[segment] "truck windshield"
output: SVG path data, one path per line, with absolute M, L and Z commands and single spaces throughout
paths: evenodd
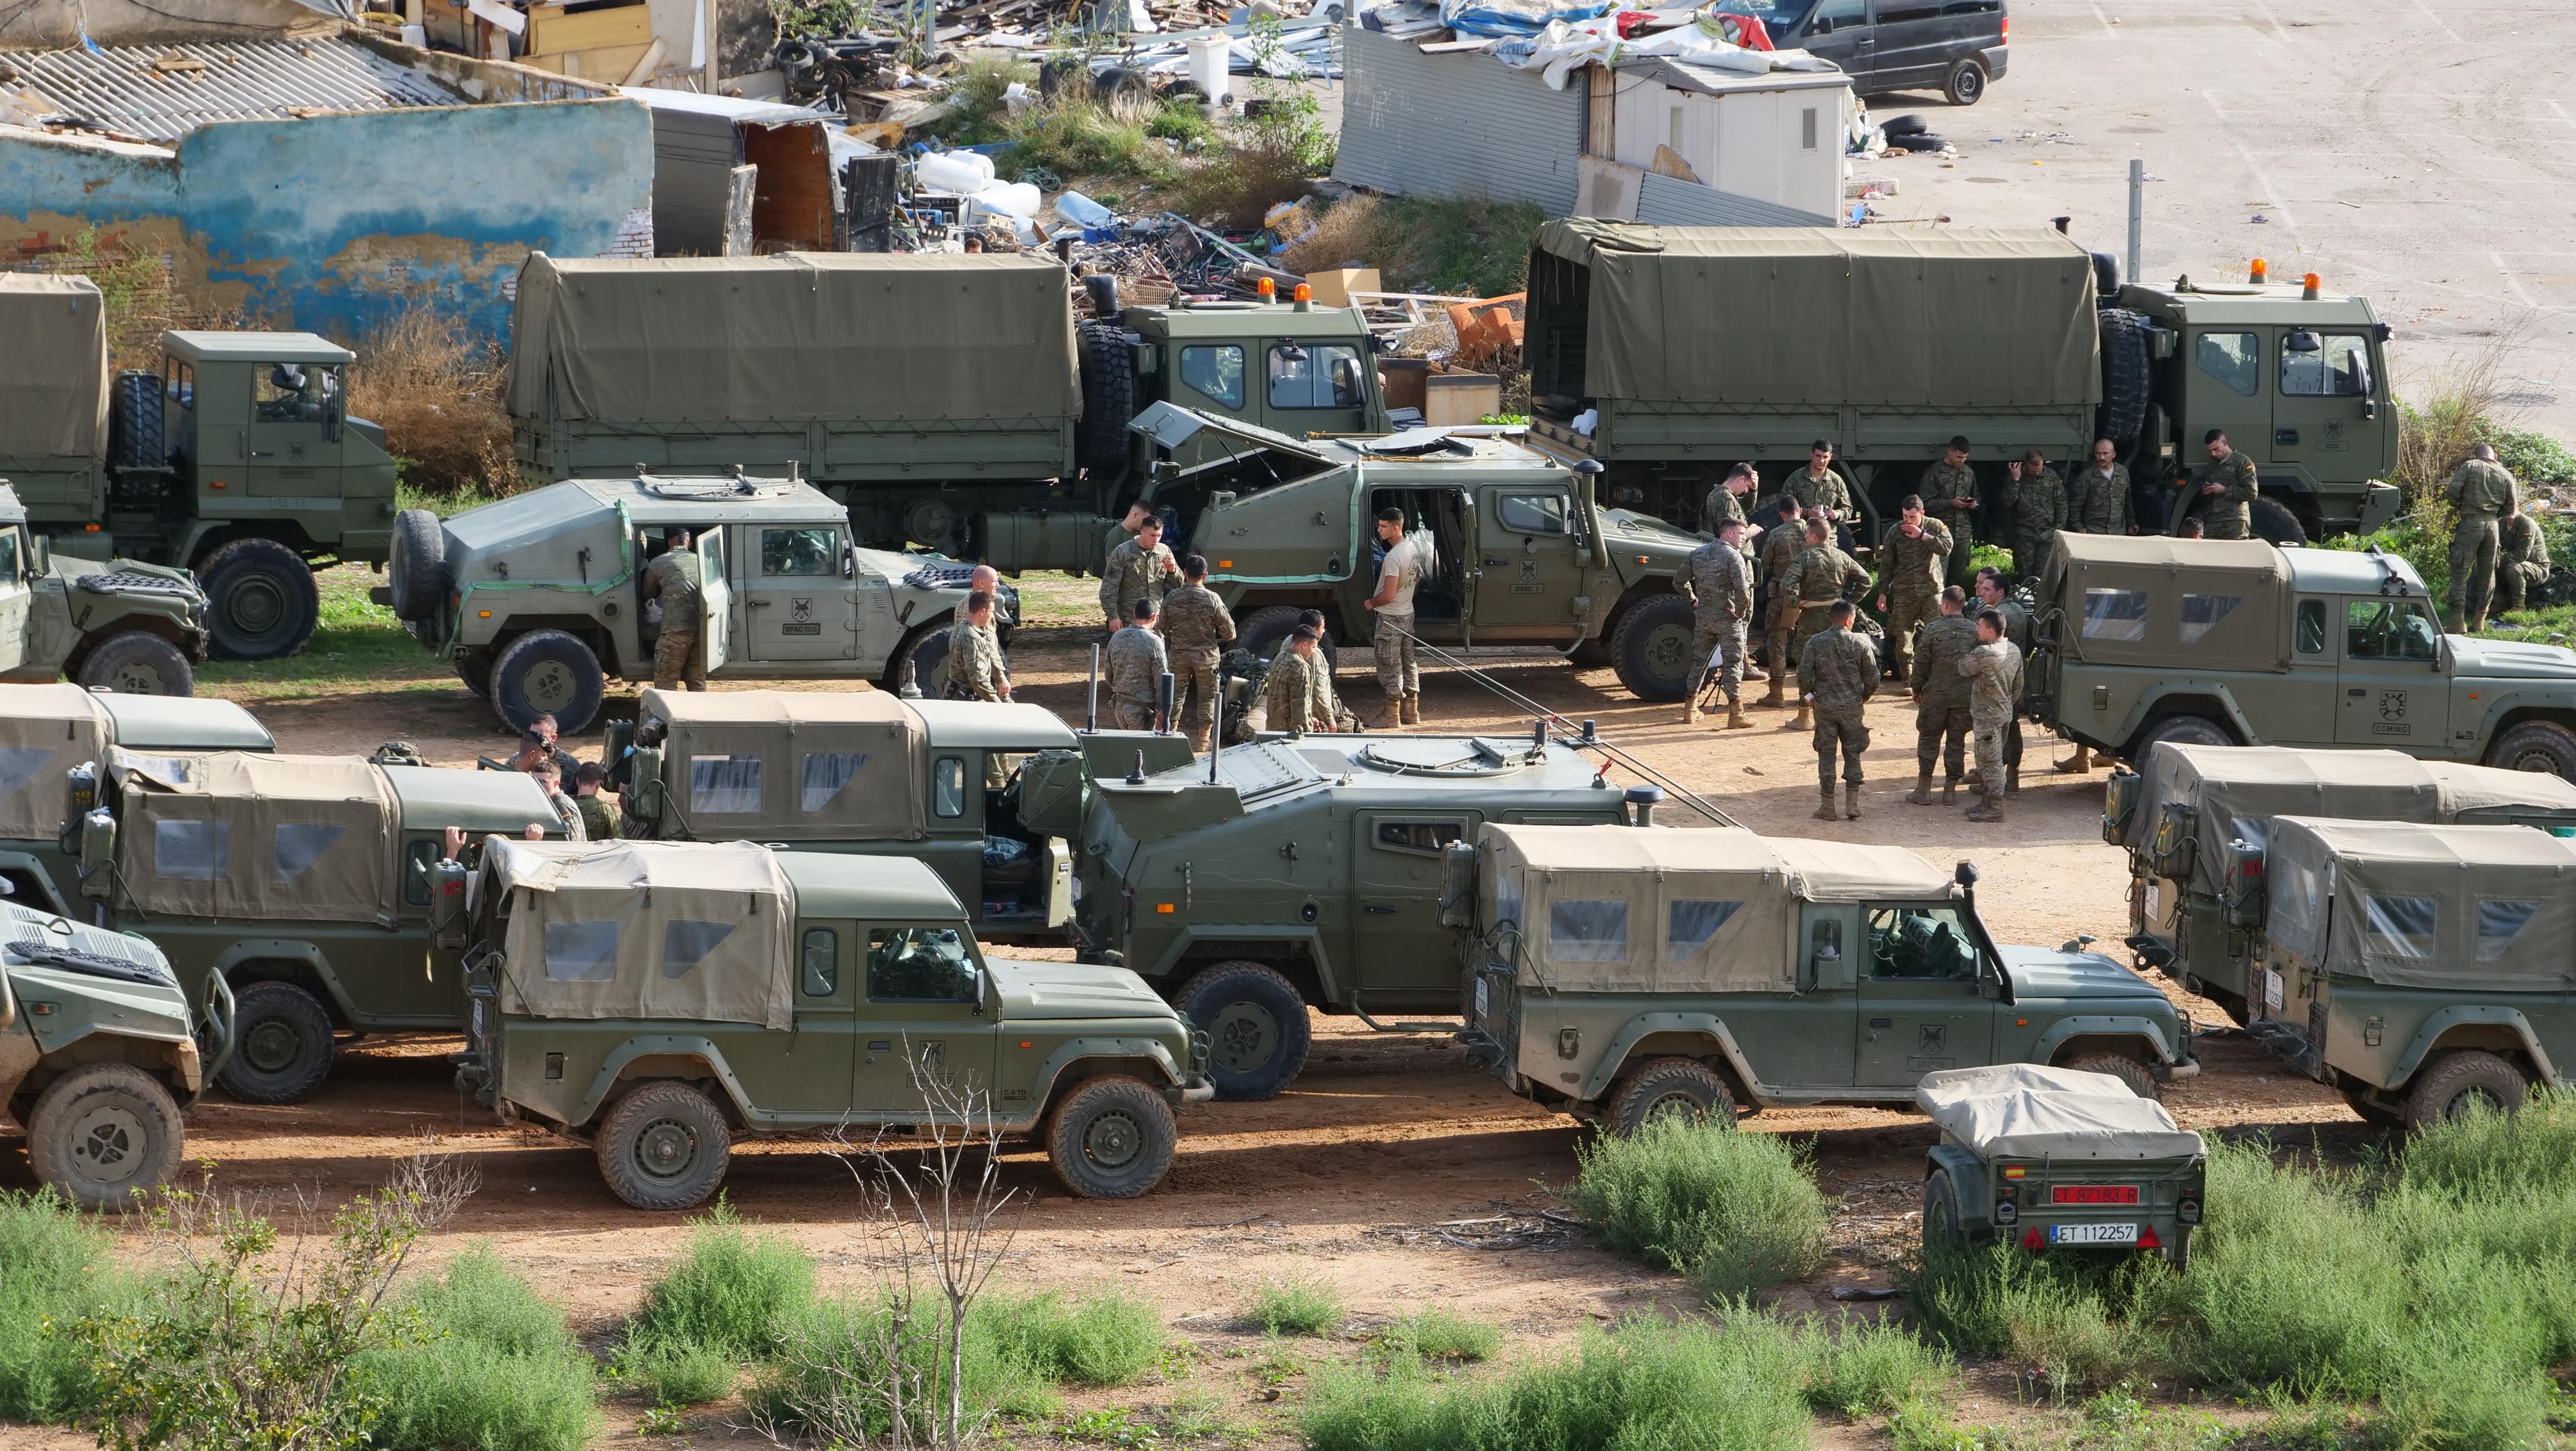
M 2423 605 L 2409 601 L 2365 599 L 2349 601 L 2346 658 L 2352 660 L 2387 659 L 2430 660 L 2435 657 L 2438 631 Z
M 1869 921 L 1871 976 L 1882 979 L 1973 979 L 1977 974 L 1977 938 L 1956 906 L 1907 905 L 1872 909 Z
M 878 929 L 870 931 L 866 990 L 871 1001 L 963 1002 L 975 1000 L 980 993 L 976 970 L 961 932 L 951 927 L 913 926 L 893 929 Z
M 2358 334 L 2324 334 L 2316 350 L 2306 352 L 2285 347 L 2281 355 L 2280 392 L 2286 396 L 2366 396 L 2371 390 L 2366 341 Z
M 1358 351 L 1350 346 L 1282 344 L 1272 347 L 1269 357 L 1269 403 L 1272 408 L 1292 409 L 1357 407 L 1362 399 Z

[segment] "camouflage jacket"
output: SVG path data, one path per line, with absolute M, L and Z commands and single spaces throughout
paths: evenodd
M 2007 640 L 1981 644 L 1960 660 L 1956 668 L 1971 686 L 1970 706 L 1973 723 L 1980 729 L 1995 729 L 2010 722 L 2021 694 L 2023 682 L 2023 654 L 2019 647 Z
M 1131 618 L 1129 610 L 1136 601 L 1151 597 L 1159 603 L 1164 592 L 1182 583 L 1182 577 L 1169 547 L 1158 543 L 1149 551 L 1137 539 L 1128 539 L 1107 556 L 1098 597 L 1103 616 L 1125 621 Z
M 1134 703 L 1153 704 L 1160 700 L 1160 677 L 1167 671 L 1167 656 L 1162 636 L 1142 625 L 1130 625 L 1118 630 L 1109 644 L 1106 670 L 1110 692 L 1116 698 Z
M 2551 562 L 2543 532 L 2531 516 L 2518 512 L 2501 520 L 2499 558 L 2501 564 L 2535 564 L 2544 574 L 2551 568 Z
M 695 633 L 701 628 L 703 613 L 702 566 L 694 550 L 667 550 L 648 564 L 644 574 L 643 595 L 647 602 L 659 598 L 663 608 L 660 629 L 667 633 Z
M 1847 628 L 1829 628 L 1810 638 L 1797 661 L 1800 690 L 1811 697 L 1819 710 L 1856 711 L 1875 693 L 1882 672 L 1874 649 L 1867 638 Z
M 2006 502 L 2014 531 L 2024 535 L 2056 530 L 2064 526 L 2068 511 L 2066 484 L 2053 469 L 2042 468 L 2036 475 L 2026 474 L 2018 480 L 2006 480 Z
M 2494 518 L 2517 509 L 2519 501 L 2518 485 L 2510 473 L 2498 464 L 2473 457 L 2462 463 L 2445 482 L 2444 489 L 2462 519 Z
M 1923 704 L 1942 708 L 1966 706 L 1969 702 L 1970 683 L 1958 669 L 1959 662 L 1979 645 L 1976 627 L 1966 615 L 1945 615 L 1928 622 L 1917 635 L 1910 684 Z
M 577 795 L 571 798 L 583 823 L 587 839 L 591 841 L 606 841 L 618 839 L 622 833 L 621 817 L 616 801 L 604 795 L 595 794 L 587 796 Z
M 1333 721 L 1315 686 L 1321 673 L 1315 662 L 1285 647 L 1272 660 L 1265 685 L 1268 730 L 1277 731 L 1329 730 Z
M 995 701 L 1001 700 L 1002 668 L 997 636 L 962 618 L 949 630 L 949 646 L 946 660 L 947 680 L 943 693 L 949 699 Z
M 2255 465 L 2240 451 L 2231 451 L 2226 459 L 2195 470 L 2194 488 L 2214 482 L 2224 485 L 2225 491 L 2212 513 L 2227 512 L 2242 520 L 2250 517 L 2250 504 L 2261 493 Z
M 2105 535 L 2125 535 L 2132 523 L 2131 478 L 2126 466 L 2114 462 L 2108 476 L 2089 464 L 2077 474 L 2069 486 L 2065 528 L 2074 532 Z
M 584 814 L 572 797 L 557 792 L 548 795 L 548 803 L 563 824 L 567 840 L 579 842 L 589 840 Z
M 1687 559 L 1673 581 L 1676 591 L 1693 601 L 1698 619 L 1715 621 L 1744 620 L 1751 616 L 1753 599 L 1749 567 L 1741 552 L 1719 540 L 1702 544 Z
M 1823 477 L 1817 479 L 1805 467 L 1796 471 L 1784 482 L 1783 489 L 1805 508 L 1821 507 L 1831 511 L 1838 519 L 1850 517 L 1852 510 L 1852 492 L 1848 481 L 1835 469 L 1829 467 Z
M 1943 461 L 1936 461 L 1925 469 L 1916 491 L 1921 495 L 1929 515 L 1954 526 L 1973 522 L 1977 502 L 1980 498 L 1978 480 L 1972 467 L 1964 463 L 1955 467 Z M 1955 506 L 1950 500 L 1963 497 L 1971 502 L 1965 510 Z
M 1888 526 L 1880 542 L 1878 556 L 1882 570 L 1882 589 L 1892 595 L 1926 590 L 1937 594 L 1945 584 L 1947 561 L 1953 546 L 1953 537 L 1947 526 L 1937 519 L 1925 518 L 1918 538 L 1906 538 L 1901 520 Z
M 1759 557 L 1761 576 L 1767 596 L 1777 598 L 1780 583 L 1790 566 L 1806 548 L 1802 525 L 1795 521 L 1774 523 L 1763 536 Z
M 1235 638 L 1237 626 L 1219 596 L 1202 584 L 1185 584 L 1163 597 L 1158 626 L 1172 651 L 1208 652 Z
M 1743 521 L 1747 519 L 1741 500 L 1721 481 L 1709 491 L 1702 505 L 1699 524 L 1700 531 L 1713 536 L 1723 524 L 1731 520 Z
M 1780 576 L 1781 598 L 1810 604 L 1845 597 L 1849 591 L 1867 589 L 1870 582 L 1868 571 L 1829 542 L 1807 546 Z

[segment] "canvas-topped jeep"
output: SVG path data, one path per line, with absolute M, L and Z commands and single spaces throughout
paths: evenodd
M 54 553 L 47 541 L 32 531 L 27 510 L 14 489 L 0 481 L 0 680 L 49 682 L 64 677 L 86 687 L 139 695 L 187 696 L 193 694 L 193 669 L 207 658 L 206 597 L 186 569 L 119 558 L 102 561 Z
M 2179 1269 L 2188 1265 L 2190 1235 L 2202 1218 L 2206 1197 L 2206 1145 L 2198 1134 L 2180 1129 L 2160 1103 L 2138 1097 L 2117 1077 L 2028 1064 L 1942 1070 L 1924 1077 L 1914 1100 L 1941 1131 L 1941 1141 L 1929 1152 L 1921 1222 L 1922 1243 L 1927 1252 L 2005 1241 L 2028 1251 L 2152 1251 Z

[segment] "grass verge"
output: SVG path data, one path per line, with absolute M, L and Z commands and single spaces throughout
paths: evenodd
M 326 694 L 345 687 L 447 689 L 455 685 L 455 675 L 402 627 L 389 608 L 373 604 L 368 592 L 385 578 L 363 566 L 343 564 L 316 573 L 319 613 L 317 628 L 303 652 L 279 659 L 252 661 L 208 661 L 196 670 L 201 693 L 255 702 Z
M 58 1422 L 71 1419 L 95 1403 L 95 1385 L 78 1347 L 49 1326 L 69 1326 L 90 1315 L 131 1305 L 146 1293 L 143 1284 L 109 1265 L 110 1237 L 97 1222 L 48 1192 L 0 1192 L 0 1421 Z
M 1336 1291 L 1317 1279 L 1297 1278 L 1263 1284 L 1244 1312 L 1244 1320 L 1270 1334 L 1324 1335 L 1339 1327 L 1344 1315 L 1344 1307 Z
M 677 1261 L 648 1287 L 616 1358 L 617 1373 L 666 1404 L 696 1404 L 730 1395 L 745 1363 L 773 1358 L 814 1303 L 814 1261 L 805 1250 L 779 1237 L 753 1234 L 721 1202 L 713 1213 L 692 1221 L 693 1233 Z
M 1666 1116 L 1633 1136 L 1605 1136 L 1578 1150 L 1580 1172 L 1572 1196 L 1578 1212 L 1597 1227 L 1607 1245 L 1623 1255 L 1684 1273 L 1701 1293 L 1718 1300 L 1804 1277 L 1822 1264 L 1830 1216 L 1803 1154 L 1778 1136 L 1737 1131 L 1730 1126 Z
M 559 1312 L 539 1299 L 527 1281 L 505 1266 L 489 1246 L 477 1246 L 451 1260 L 443 1273 L 416 1284 L 403 1298 L 404 1307 L 417 1316 L 426 1338 L 418 1343 L 371 1353 L 359 1362 L 370 1386 L 385 1398 L 384 1414 L 371 1433 L 370 1443 L 387 1451 L 455 1447 L 486 1451 L 578 1451 L 599 1428 L 593 1362 L 575 1341 Z

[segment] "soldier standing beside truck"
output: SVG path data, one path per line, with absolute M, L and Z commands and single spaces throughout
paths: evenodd
M 2520 494 L 2516 481 L 2497 461 L 2492 445 L 2480 443 L 2444 484 L 2445 493 L 2456 510 L 2456 524 L 2449 557 L 2450 583 L 2448 631 L 2473 634 L 2483 629 L 2496 580 L 2499 541 L 2498 518 L 2517 509 Z
M 1159 612 L 1153 597 L 1145 596 L 1125 603 L 1131 621 L 1114 635 L 1108 649 L 1107 673 L 1114 713 L 1121 729 L 1144 732 L 1154 728 L 1161 676 L 1169 669 L 1164 640 L 1154 627 Z
M 1927 519 L 1924 497 L 1910 494 L 1902 501 L 1900 519 L 1884 533 L 1877 552 L 1882 576 L 1878 605 L 1886 620 L 1891 652 L 1890 669 L 1896 679 L 1909 679 L 1911 641 L 1917 626 L 1936 618 L 1947 565 L 1954 552 L 1950 530 L 1937 520 Z
M 1971 683 L 1971 713 L 1977 759 L 1981 777 L 1981 803 L 1967 813 L 1967 819 L 1982 822 L 2001 822 L 2000 802 L 2004 792 L 2005 770 L 2003 743 L 2005 731 L 2012 729 L 2023 686 L 2023 658 L 2021 650 L 2005 637 L 2006 619 L 1999 610 L 1988 608 L 1978 618 L 1979 645 L 1956 668 Z
M 2026 663 L 2034 647 L 2031 613 L 2007 592 L 2002 572 L 1991 565 L 1978 570 L 1974 582 L 1974 599 L 1969 608 L 1972 625 L 1976 615 L 1992 609 L 2004 618 L 2004 638 L 2018 650 Z M 2004 726 L 2002 751 L 2006 772 L 2003 794 L 2017 794 L 2024 747 L 2017 713 Z M 1979 784 L 1983 779 L 1981 772 L 1969 778 L 1971 784 Z
M 1835 819 L 1834 783 L 1837 746 L 1842 756 L 1843 817 L 1859 820 L 1863 773 L 1862 756 L 1870 741 L 1864 713 L 1866 701 L 1875 693 L 1881 674 L 1876 654 L 1868 640 L 1851 629 L 1857 611 L 1849 601 L 1837 599 L 1828 608 L 1830 627 L 1808 640 L 1800 662 L 1800 682 L 1814 719 L 1813 745 L 1817 755 L 1821 803 L 1814 816 L 1822 821 Z
M 1185 584 L 1164 597 L 1162 630 L 1175 680 L 1176 705 L 1180 715 L 1180 728 L 1189 736 L 1194 752 L 1207 750 L 1212 724 L 1219 712 L 1216 671 L 1223 647 L 1236 641 L 1236 624 L 1221 599 L 1205 586 L 1209 563 L 1195 552 L 1181 563 Z
M 2070 481 L 2065 529 L 2072 532 L 2123 536 L 2135 532 L 2129 468 L 2116 461 L 2117 448 L 2110 439 L 2099 439 L 2093 444 L 2091 464 Z
M 1133 609 L 1138 602 L 1149 600 L 1159 603 L 1163 594 L 1182 583 L 1180 570 L 1162 539 L 1162 519 L 1148 515 L 1132 538 L 1110 550 L 1104 566 L 1098 600 L 1111 630 L 1141 618 Z
M 1702 531 L 1714 535 L 1727 521 L 1748 522 L 1743 501 L 1758 485 L 1758 473 L 1750 463 L 1738 463 L 1720 483 L 1709 491 L 1701 507 L 1700 524 Z
M 1005 701 L 1010 699 L 1009 682 L 1003 671 L 998 640 L 992 629 L 993 596 L 980 590 L 970 593 L 961 619 L 951 627 L 946 662 L 947 680 L 942 692 L 946 699 L 970 701 Z
M 2211 428 L 2204 437 L 2211 464 L 2193 475 L 2199 494 L 2216 499 L 2205 517 L 2203 535 L 2210 539 L 2237 540 L 2251 538 L 2251 508 L 2261 492 L 2254 463 L 2233 447 L 2223 429 Z M 2189 509 L 2188 501 L 2176 501 L 2177 512 Z
M 1810 446 L 1808 467 L 1792 474 L 1784 485 L 1784 490 L 1806 510 L 1822 510 L 1827 518 L 1839 525 L 1851 517 L 1853 510 L 1853 494 L 1848 480 L 1831 466 L 1834 450 L 1829 440 L 1817 439 Z
M 2551 563 L 2541 528 L 2529 509 L 2519 506 L 2500 521 L 2498 564 L 2494 606 L 2497 614 L 2524 610 L 2533 598 L 2530 592 L 2545 584 L 2550 575 Z
M 1772 526 L 1765 531 L 1759 557 L 1761 587 L 1765 601 L 1766 667 L 1769 683 L 1763 706 L 1782 707 L 1789 664 L 1788 647 L 1793 614 L 1779 587 L 1790 566 L 1807 545 L 1801 510 L 1794 497 L 1784 494 L 1776 497 Z
M 1373 638 L 1379 683 L 1385 696 L 1384 714 L 1373 725 L 1385 731 L 1420 723 L 1420 681 L 1412 634 L 1415 624 L 1414 595 L 1424 568 L 1420 544 L 1406 536 L 1401 508 L 1390 506 L 1377 512 L 1376 533 L 1385 546 L 1378 589 L 1364 606 L 1376 615 Z
M 661 617 L 654 649 L 654 679 L 657 689 L 677 689 L 684 679 L 688 690 L 703 691 L 706 687 L 705 656 L 698 646 L 703 620 L 703 590 L 702 567 L 688 529 L 672 529 L 666 537 L 667 548 L 646 567 L 642 592 L 648 606 L 657 599 L 661 605 Z
M 1907 799 L 1912 804 L 1931 804 L 1930 785 L 1936 757 L 1945 765 L 1941 805 L 1952 806 L 1963 773 L 1966 742 L 1972 727 L 1968 682 L 1958 665 L 1979 643 L 1976 624 L 1965 615 L 1966 592 L 1956 585 L 1946 587 L 1938 597 L 1939 617 L 1924 627 L 1910 677 L 1917 712 L 1918 748 L 1918 783 Z
M 2067 492 L 2063 480 L 2048 466 L 2041 452 L 2032 448 L 2021 460 L 2008 465 L 2007 500 L 2012 520 L 2015 571 L 2021 576 L 2035 581 L 2046 564 L 2048 553 L 2067 516 Z
M 1964 435 L 1953 435 L 1940 461 L 1926 467 L 1919 485 L 1919 496 L 1927 502 L 1928 513 L 1946 529 L 1953 543 L 1945 565 L 1945 583 L 1965 587 L 1968 576 L 1979 500 L 1979 485 L 1973 468 L 1969 464 L 1970 440 Z
M 1788 657 L 1801 661 L 1799 713 L 1788 728 L 1805 730 L 1810 724 L 1808 700 L 1813 690 L 1804 671 L 1803 648 L 1811 638 L 1832 625 L 1826 609 L 1850 591 L 1868 587 L 1868 571 L 1830 543 L 1832 526 L 1824 516 L 1809 520 L 1805 535 L 1807 545 L 1781 577 L 1779 607 L 1788 614 Z
M 1744 521 L 1739 517 L 1719 521 L 1716 538 L 1692 553 L 1674 579 L 1675 590 L 1694 603 L 1693 668 L 1683 714 L 1683 724 L 1696 723 L 1700 691 L 1710 670 L 1715 670 L 1728 705 L 1726 729 L 1746 729 L 1740 699 L 1747 626 L 1753 599 L 1749 565 L 1741 549 Z

